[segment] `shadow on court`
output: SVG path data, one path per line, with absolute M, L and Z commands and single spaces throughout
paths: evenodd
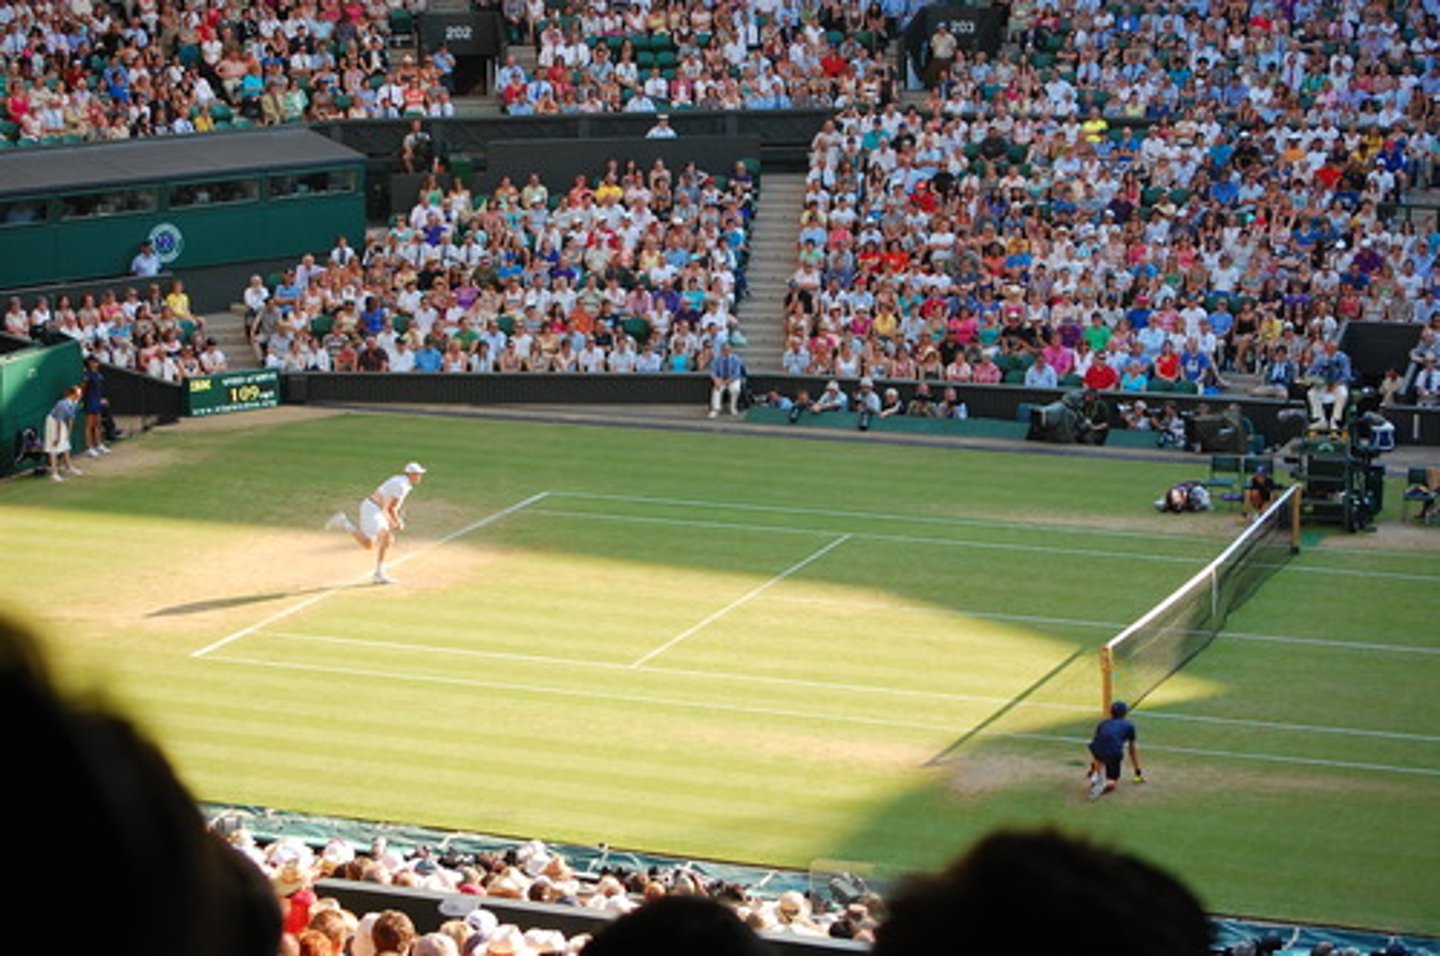
M 282 599 L 300 597 L 324 592 L 345 590 L 362 585 L 356 583 L 338 586 L 326 586 L 215 598 L 164 607 L 150 612 L 146 616 L 150 618 L 186 615 L 268 602 Z

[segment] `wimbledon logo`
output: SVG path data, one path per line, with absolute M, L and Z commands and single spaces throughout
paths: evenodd
M 184 238 L 180 229 L 175 224 L 164 222 L 157 225 L 150 231 L 148 238 L 157 257 L 162 263 L 167 265 L 179 258 L 184 248 Z

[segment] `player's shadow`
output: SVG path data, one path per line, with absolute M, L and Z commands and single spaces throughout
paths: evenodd
M 356 585 L 318 587 L 215 598 L 164 607 L 150 612 L 147 617 L 179 616 L 267 602 L 281 599 L 299 597 L 329 591 L 343 590 Z

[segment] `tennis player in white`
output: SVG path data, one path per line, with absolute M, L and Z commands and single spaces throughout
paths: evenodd
M 338 512 L 327 522 L 326 529 L 347 531 L 366 550 L 376 549 L 377 557 L 373 578 L 376 584 L 395 583 L 385 570 L 386 555 L 398 532 L 405 528 L 401 508 L 410 493 L 423 479 L 427 469 L 417 462 L 410 462 L 405 466 L 403 474 L 394 475 L 385 481 L 370 495 L 359 504 L 359 527 L 343 512 Z

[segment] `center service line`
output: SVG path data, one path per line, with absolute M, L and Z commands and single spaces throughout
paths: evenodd
M 629 665 L 632 669 L 640 667 L 655 657 L 663 653 L 735 609 L 749 602 L 779 582 L 801 570 L 852 538 L 853 534 L 847 533 L 838 537 L 810 555 L 730 603 L 641 657 Z
M 191 653 L 191 658 L 202 658 L 242 638 L 250 635 L 341 592 L 357 585 L 370 576 L 370 571 L 355 580 L 323 590 L 294 604 Z M 510 506 L 487 515 L 457 530 L 389 562 L 390 566 L 398 566 L 463 536 L 480 529 L 544 500 L 550 495 L 550 491 L 542 491 Z

